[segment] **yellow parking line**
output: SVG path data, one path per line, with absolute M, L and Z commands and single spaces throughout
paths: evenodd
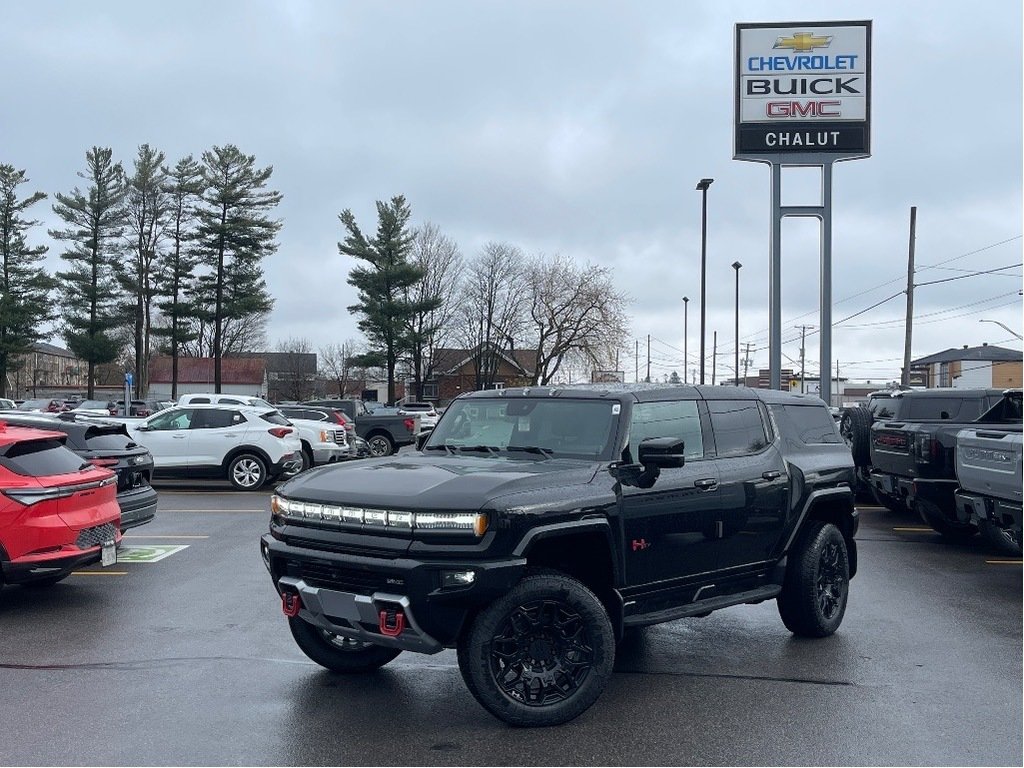
M 72 571 L 70 575 L 83 575 L 106 576 L 123 576 L 129 573 L 125 571 Z
M 910 532 L 927 532 L 931 533 L 935 531 L 929 527 L 893 527 L 893 531 Z
M 1024 560 L 986 560 L 985 562 L 988 564 L 1005 564 L 1020 565 L 1024 565 Z
M 154 535 L 133 534 L 129 535 L 125 535 L 121 538 L 126 539 L 128 538 L 137 539 L 206 539 L 210 537 L 206 535 Z

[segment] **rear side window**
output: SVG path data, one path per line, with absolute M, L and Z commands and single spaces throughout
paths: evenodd
M 826 408 L 817 406 L 783 405 L 782 409 L 789 418 L 790 425 L 796 436 L 802 443 L 810 445 L 817 444 L 837 444 L 842 442 L 833 418 Z
M 759 452 L 768 445 L 768 439 L 764 424 L 756 401 L 708 401 L 717 454 L 720 457 L 740 456 Z
M 235 409 L 197 409 L 191 424 L 191 429 L 204 429 L 225 428 L 245 423 L 243 415 Z
M 907 397 L 899 418 L 926 420 L 943 420 L 970 421 L 978 418 L 982 412 L 983 400 L 979 398 L 968 399 L 960 397 Z
M 4 466 L 17 474 L 35 477 L 74 473 L 79 471 L 85 463 L 82 458 L 67 448 L 57 439 L 20 442 L 12 445 L 0 459 Z
M 630 461 L 638 461 L 639 444 L 646 439 L 667 437 L 680 438 L 684 441 L 684 454 L 687 459 L 699 459 L 704 457 L 702 429 L 696 401 L 667 401 L 640 403 L 633 406 L 629 440 Z
M 210 398 L 206 397 L 196 397 L 189 399 L 189 403 L 194 404 L 210 404 L 211 402 Z
M 268 411 L 270 412 L 263 413 L 260 418 L 266 422 L 276 425 L 286 426 L 290 426 L 290 422 L 278 411 Z

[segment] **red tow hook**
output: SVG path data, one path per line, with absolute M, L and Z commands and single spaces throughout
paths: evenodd
M 393 610 L 381 610 L 379 614 L 379 629 L 381 634 L 390 637 L 396 637 L 401 634 L 404 628 L 405 619 L 403 611 L 397 611 Z
M 300 597 L 298 593 L 290 592 L 284 592 L 281 594 L 282 602 L 282 609 L 284 614 L 290 618 L 297 616 L 300 611 L 302 606 Z

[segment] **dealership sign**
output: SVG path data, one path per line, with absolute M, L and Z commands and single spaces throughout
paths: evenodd
M 734 158 L 741 159 L 798 153 L 840 155 L 848 158 L 869 156 L 870 152 L 871 21 L 736 24 L 736 85 Z

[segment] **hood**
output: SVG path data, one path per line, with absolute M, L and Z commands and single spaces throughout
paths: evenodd
M 440 510 L 477 510 L 485 507 L 498 508 L 490 503 L 503 496 L 516 493 L 585 484 L 591 481 L 601 465 L 597 463 L 563 459 L 513 459 L 502 456 L 428 456 L 417 453 L 408 457 L 393 457 L 330 465 L 302 473 L 279 487 L 280 494 L 308 501 L 369 507 Z

